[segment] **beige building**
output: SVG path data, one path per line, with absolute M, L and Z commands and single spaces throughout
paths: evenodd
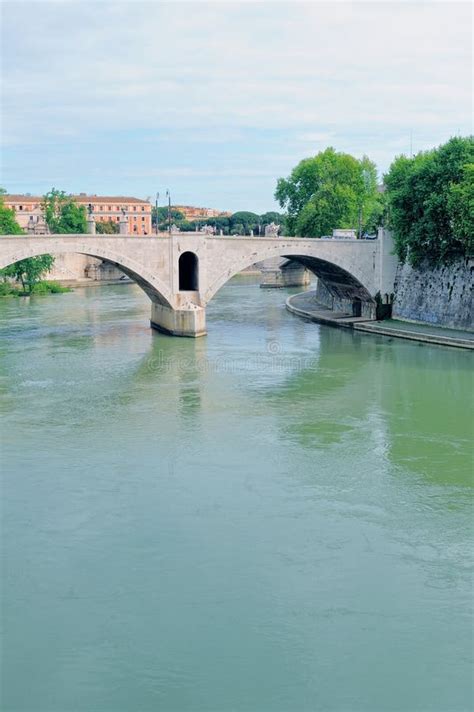
M 171 209 L 178 210 L 184 214 L 187 221 L 200 220 L 208 218 L 223 217 L 229 217 L 232 213 L 230 212 L 220 211 L 216 209 L 200 207 L 176 205 L 173 205 Z
M 110 221 L 118 224 L 123 213 L 128 216 L 129 234 L 136 235 L 144 235 L 151 234 L 151 205 L 148 201 L 126 196 L 108 196 L 88 195 L 84 193 L 69 196 L 77 203 L 85 206 L 88 211 L 91 206 L 96 222 L 106 222 Z M 34 228 L 36 233 L 43 232 L 44 218 L 41 205 L 43 200 L 42 196 L 22 195 L 7 195 L 3 196 L 5 205 L 15 211 L 16 220 L 23 229 Z

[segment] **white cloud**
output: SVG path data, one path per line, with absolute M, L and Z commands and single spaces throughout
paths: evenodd
M 168 135 L 176 147 L 177 171 L 181 169 L 190 140 L 177 141 L 178 134 L 190 136 L 202 162 L 206 160 L 206 146 L 219 144 L 228 154 L 229 169 L 241 170 L 238 147 L 251 141 L 254 158 L 262 154 L 262 135 L 273 132 L 281 136 L 274 148 L 299 160 L 306 145 L 318 150 L 326 144 L 379 157 L 384 166 L 411 130 L 435 144 L 459 130 L 466 133 L 470 126 L 470 5 L 460 3 L 299 3 L 239 3 L 77 2 L 3 2 L 3 142 L 18 151 L 20 170 L 22 152 L 77 141 L 94 156 L 111 151 L 110 137 L 122 136 L 124 153 L 134 140 L 155 142 Z M 153 133 L 153 139 L 136 137 Z

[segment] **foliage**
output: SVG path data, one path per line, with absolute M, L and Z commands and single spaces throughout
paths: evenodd
M 152 225 L 156 227 L 156 218 L 158 214 L 158 225 L 160 230 L 162 225 L 166 225 L 166 231 L 168 228 L 168 207 L 166 206 L 164 207 L 159 207 L 157 212 L 156 207 L 152 207 Z M 180 211 L 171 207 L 170 213 L 171 217 L 171 223 L 177 224 L 181 221 L 185 221 L 185 215 Z
M 6 207 L 3 199 L 4 189 L 0 189 L 0 234 L 4 235 L 13 234 L 22 234 L 23 232 L 16 220 L 14 210 Z
M 273 223 L 280 226 L 279 235 L 288 235 L 287 217 L 284 213 L 279 213 L 276 211 L 270 211 L 265 213 L 260 216 L 260 234 L 264 236 L 265 227 Z
M 5 280 L 5 281 L 0 282 L 0 297 L 13 296 L 19 296 L 20 292 L 18 288 L 9 281 Z
M 452 184 L 448 201 L 448 209 L 451 215 L 453 232 L 457 238 L 465 247 L 465 254 L 471 256 L 474 252 L 474 163 L 469 163 L 464 166 L 461 182 Z
M 230 234 L 250 234 L 251 229 L 255 232 L 258 231 L 259 215 L 249 211 L 238 211 L 230 216 Z
M 406 260 L 415 265 L 425 258 L 434 264 L 443 264 L 456 256 L 473 255 L 474 213 L 474 141 L 472 137 L 455 137 L 440 147 L 426 152 L 421 152 L 412 158 L 400 156 L 394 160 L 385 179 L 387 194 L 389 225 L 393 231 L 397 254 L 402 262 Z
M 184 220 L 176 222 L 176 224 L 182 232 L 191 232 L 196 230 L 196 226 L 194 222 L 190 222 L 186 220 Z M 166 228 L 164 229 L 168 229 L 168 224 L 166 222 Z
M 73 290 L 68 287 L 64 287 L 58 283 L 53 281 L 41 281 L 36 283 L 33 287 L 31 291 L 21 290 L 13 283 L 4 278 L 5 281 L 0 282 L 0 297 L 15 296 L 26 296 L 31 294 L 38 295 L 45 295 L 50 294 L 71 292 Z
M 330 147 L 311 158 L 304 159 L 294 168 L 289 178 L 278 180 L 275 196 L 281 206 L 287 209 L 287 229 L 289 234 L 307 236 L 320 236 L 331 233 L 334 228 L 353 228 L 359 225 L 363 232 L 372 229 L 382 211 L 380 195 L 377 190 L 377 177 L 375 165 L 365 156 L 359 160 L 348 154 L 337 152 Z
M 69 196 L 63 191 L 53 188 L 43 197 L 42 206 L 46 221 L 51 233 L 71 234 L 75 233 L 82 234 L 87 232 L 87 223 L 85 206 L 80 206 Z
M 22 284 L 23 292 L 27 294 L 31 294 L 43 275 L 50 271 L 54 263 L 54 257 L 50 255 L 47 254 L 37 257 L 20 260 L 2 270 L 3 277 L 9 277 L 14 279 Z
M 264 227 L 272 222 L 282 225 L 284 224 L 285 216 L 277 212 L 269 212 L 259 216 L 258 214 L 248 211 L 240 211 L 230 216 L 204 217 L 198 220 L 188 221 L 185 219 L 184 214 L 177 210 L 171 209 L 172 223 L 176 224 L 182 232 L 195 232 L 205 225 L 214 227 L 218 234 L 222 229 L 223 235 L 238 234 L 242 235 L 249 234 L 252 229 L 256 235 L 259 234 L 259 229 L 263 235 Z M 159 231 L 168 231 L 167 207 L 158 209 L 158 214 L 161 220 L 158 225 Z M 155 213 L 155 209 L 153 209 L 153 216 Z
M 32 290 L 32 294 L 39 295 L 62 293 L 72 292 L 71 288 L 62 286 L 58 282 L 54 281 L 48 281 L 44 280 L 39 282 L 35 284 Z
M 50 270 L 54 262 L 54 258 L 49 255 L 44 255 L 39 257 L 26 258 L 7 267 L 1 270 L 0 273 L 4 280 L 0 294 L 2 296 L 20 293 L 7 279 L 9 277 L 21 282 L 23 287 L 23 292 L 30 293 L 39 280 L 41 276 Z M 24 234 L 22 230 L 16 221 L 14 211 L 6 208 L 2 197 L 3 189 L 0 193 L 0 234 Z
M 106 221 L 96 221 L 96 234 L 115 234 L 119 233 L 119 224 L 115 221 L 110 220 Z

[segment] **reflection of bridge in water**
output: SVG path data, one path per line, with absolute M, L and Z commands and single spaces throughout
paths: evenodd
M 396 260 L 392 254 L 392 242 L 389 234 L 381 230 L 376 241 L 299 238 L 216 237 L 191 234 L 173 234 L 167 237 L 119 235 L 110 236 L 90 234 L 76 235 L 5 236 L 0 239 L 0 269 L 22 259 L 48 253 L 52 255 L 78 253 L 101 259 L 116 265 L 145 291 L 152 301 L 151 322 L 153 326 L 174 335 L 187 336 L 199 336 L 206 333 L 205 307 L 220 288 L 237 273 L 254 263 L 277 257 L 283 257 L 297 262 L 315 274 L 335 298 L 360 302 L 364 315 L 373 318 L 376 294 L 390 294 L 393 290 Z

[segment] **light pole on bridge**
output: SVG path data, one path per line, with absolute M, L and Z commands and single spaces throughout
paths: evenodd
M 158 203 L 160 195 L 158 191 L 156 194 L 155 205 L 155 221 L 156 235 L 158 235 Z
M 169 189 L 167 189 L 166 194 L 168 198 L 168 230 L 170 237 L 171 235 L 171 198 Z

